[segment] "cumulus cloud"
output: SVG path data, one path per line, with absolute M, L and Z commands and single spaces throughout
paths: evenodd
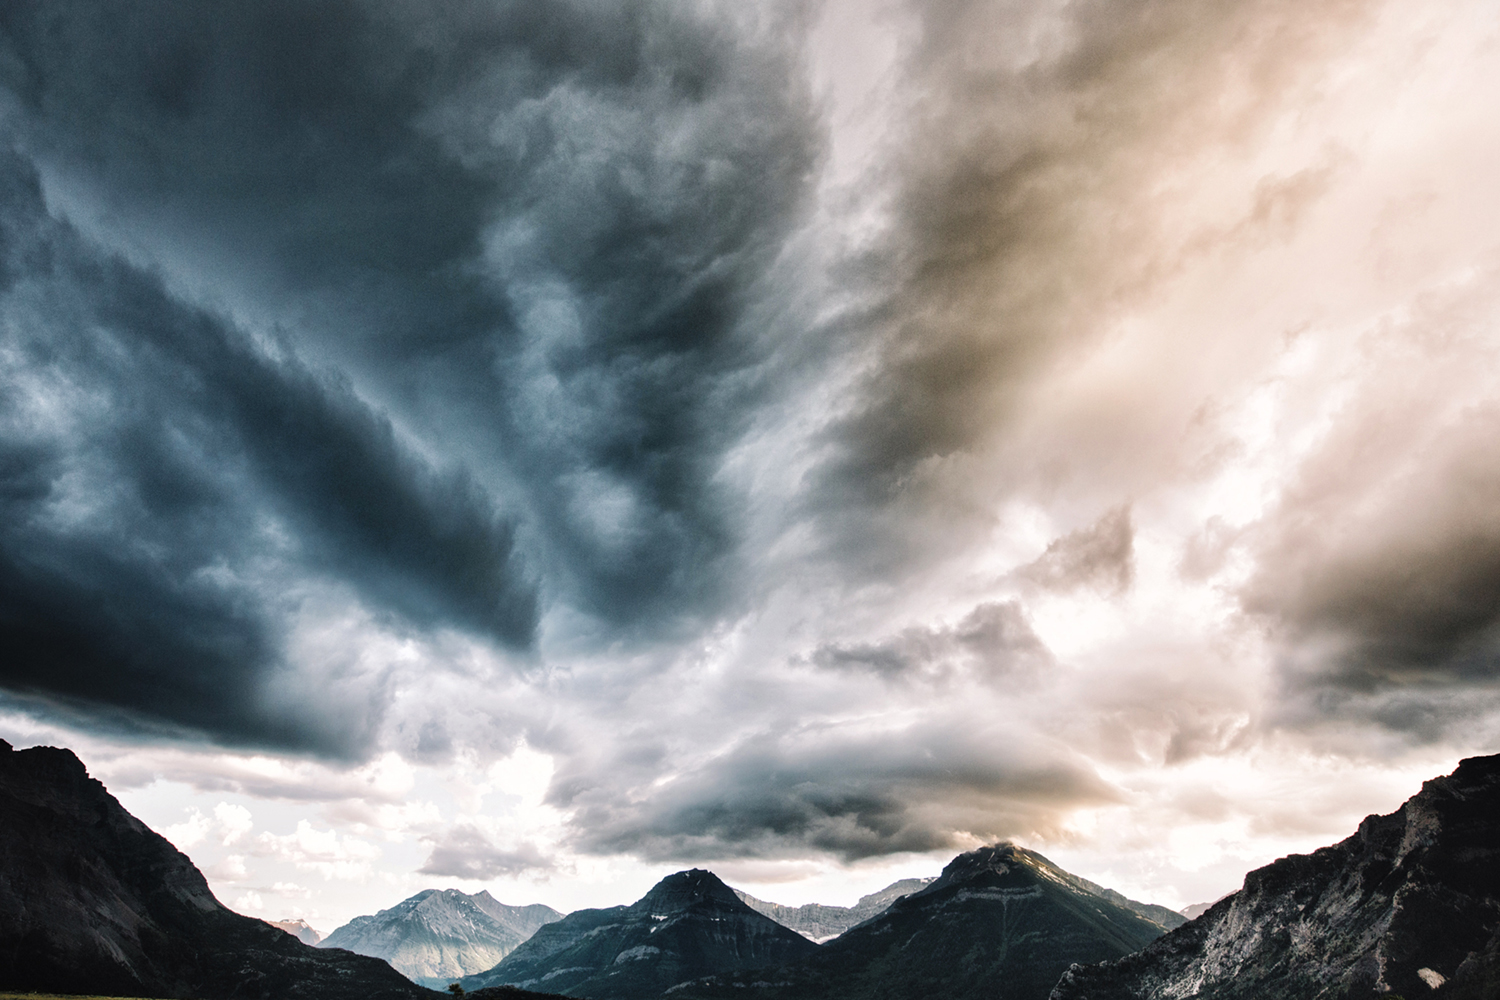
M 319 830 L 306 820 L 300 820 L 292 833 L 283 836 L 264 831 L 254 842 L 254 853 L 278 860 L 292 863 L 298 870 L 314 872 L 326 879 L 363 881 L 371 875 L 374 862 L 381 857 L 381 850 L 363 839 L 338 832 L 333 829 Z

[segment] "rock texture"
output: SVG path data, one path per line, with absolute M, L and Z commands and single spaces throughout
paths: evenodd
M 826 942 L 858 924 L 876 916 L 898 898 L 921 890 L 935 881 L 934 877 L 901 880 L 876 892 L 861 897 L 852 908 L 820 904 L 811 904 L 795 907 L 764 901 L 737 889 L 733 890 L 738 897 L 754 910 L 818 943 Z
M 634 905 L 577 911 L 542 928 L 491 971 L 461 981 L 468 990 L 507 984 L 543 989 L 598 1000 L 644 1000 L 657 997 L 675 985 L 716 973 L 792 962 L 817 950 L 816 944 L 751 909 L 711 872 L 693 869 L 666 877 Z
M 404 978 L 383 962 L 342 951 L 315 950 L 267 923 L 232 912 L 218 902 L 190 860 L 129 814 L 69 751 L 47 747 L 16 751 L 0 740 L 0 989 L 62 993 L 215 1000 L 430 1000 L 434 995 Z
M 1121 897 L 1061 870 L 1037 853 L 1003 843 L 959 856 L 925 889 L 894 901 L 881 915 L 844 933 L 795 966 L 703 980 L 673 993 L 673 998 L 753 997 L 757 1000 L 924 1000 L 1043 1000 L 1064 971 L 1076 962 L 1095 962 L 1134 952 L 1163 933 L 1163 928 L 1109 897 Z
M 471 895 L 455 890 L 428 889 L 374 915 L 359 916 L 332 932 L 319 946 L 344 948 L 359 954 L 385 959 L 398 971 L 424 985 L 440 989 L 463 977 L 492 968 L 541 927 L 564 916 L 546 905 L 511 906 L 498 902 L 486 891 Z
M 1394 814 L 1368 817 L 1350 839 L 1311 854 L 1287 857 L 1247 875 L 1242 890 L 1214 904 L 1203 915 L 1132 956 L 1112 963 L 1070 970 L 1052 993 L 1052 1000 L 1149 1000 L 1196 997 L 1224 1000 L 1364 1000 L 1431 997 L 1435 1000 L 1492 1000 L 1500 996 L 1500 756 L 1465 759 L 1451 776 L 1430 781 Z
M 317 945 L 322 939 L 322 935 L 301 919 L 294 920 L 266 921 L 271 925 L 291 934 L 306 945 Z

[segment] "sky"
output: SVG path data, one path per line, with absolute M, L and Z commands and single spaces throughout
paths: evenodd
M 1489 0 L 761 0 L 156 3 L 12 2 L 0 14 L 0 738 L 72 747 L 123 804 L 193 857 L 225 904 L 263 918 L 304 917 L 322 932 L 432 886 L 569 909 L 631 902 L 667 872 L 698 866 L 778 903 L 847 903 L 900 877 L 935 874 L 956 852 L 1008 838 L 1134 898 L 1180 907 L 1232 892 L 1249 868 L 1341 839 L 1467 756 L 1500 751 L 1500 31 Z

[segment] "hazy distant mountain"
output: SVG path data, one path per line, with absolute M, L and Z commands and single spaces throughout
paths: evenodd
M 1069 874 L 1033 852 L 1004 843 L 959 856 L 925 889 L 896 900 L 879 916 L 849 930 L 798 964 L 716 977 L 673 992 L 674 1000 L 754 996 L 755 1000 L 866 1000 L 870 998 L 942 998 L 946 1000 L 1044 1000 L 1062 973 L 1076 962 L 1095 962 L 1135 952 L 1164 932 L 1135 909 L 1156 909 L 1137 903 L 1119 905 L 1116 894 Z
M 1248 874 L 1242 889 L 1212 905 L 1206 913 L 1137 954 L 1112 963 L 1069 971 L 1052 994 L 1053 1000 L 1149 1000 L 1193 996 L 1230 1000 L 1298 1000 L 1321 997 L 1355 1000 L 1431 997 L 1435 1000 L 1493 1000 L 1500 995 L 1500 756 L 1465 759 L 1450 777 L 1434 779 L 1392 815 L 1367 817 L 1352 837 L 1309 855 L 1292 855 Z
M 669 875 L 633 905 L 577 911 L 542 928 L 491 971 L 462 980 L 467 989 L 510 984 L 602 1000 L 648 1000 L 676 985 L 708 975 L 751 967 L 781 965 L 817 951 L 815 944 L 748 907 L 710 871 L 692 870 Z
M 359 916 L 332 932 L 319 947 L 344 948 L 359 954 L 385 959 L 401 973 L 424 985 L 440 988 L 464 976 L 492 968 L 542 926 L 563 917 L 561 913 L 545 905 L 511 906 L 496 901 L 486 890 L 471 896 L 455 889 L 435 890 L 428 889 L 374 915 Z
M 1191 904 L 1180 911 L 1183 916 L 1189 920 L 1194 919 L 1206 912 L 1212 907 L 1213 903 L 1204 902 L 1200 903 Z
M 879 914 L 897 898 L 919 891 L 935 881 L 936 876 L 901 880 L 879 891 L 861 897 L 852 908 L 820 904 L 807 904 L 795 907 L 764 901 L 738 889 L 733 890 L 740 899 L 756 911 L 818 943 L 822 943 L 835 937 L 852 927 Z
M 322 935 L 301 919 L 294 920 L 270 921 L 266 922 L 293 935 L 305 944 L 316 945 L 322 939 Z
M 69 751 L 47 747 L 16 751 L 0 739 L 0 985 L 9 990 L 116 996 L 267 1000 L 432 1000 L 432 994 L 408 981 L 384 962 L 344 952 L 312 949 L 281 930 L 222 907 L 190 860 L 125 810 Z

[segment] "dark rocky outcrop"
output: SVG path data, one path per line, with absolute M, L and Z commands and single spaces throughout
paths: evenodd
M 428 889 L 374 915 L 359 916 L 332 932 L 319 946 L 344 948 L 359 954 L 381 958 L 418 983 L 440 989 L 462 977 L 490 969 L 545 924 L 561 919 L 562 914 L 546 905 L 512 906 L 498 902 L 486 891 L 471 895 L 454 889 L 436 890 Z
M 739 898 L 756 911 L 818 943 L 822 943 L 879 914 L 898 898 L 921 890 L 933 882 L 935 877 L 903 879 L 876 892 L 861 897 L 853 907 L 846 907 L 822 904 L 807 904 L 795 907 L 764 901 L 738 889 L 733 890 Z
M 753 997 L 758 1000 L 916 1000 L 1042 1000 L 1070 964 L 1117 957 L 1133 952 L 1159 936 L 1164 928 L 1135 912 L 1145 904 L 1121 905 L 1109 897 L 1124 898 L 1067 873 L 1037 853 L 1005 843 L 958 856 L 926 889 L 896 900 L 879 916 L 842 934 L 801 963 L 779 969 L 713 977 L 673 992 L 673 998 Z
M 406 980 L 384 962 L 343 951 L 314 949 L 267 923 L 231 912 L 215 899 L 204 878 L 185 855 L 128 813 L 68 750 L 45 747 L 16 751 L 0 740 L 0 989 L 63 993 L 217 1000 L 432 1000 L 434 994 Z
M 1052 993 L 1052 1000 L 1150 1000 L 1197 997 L 1219 1000 L 1364 1000 L 1429 997 L 1435 1000 L 1494 1000 L 1500 996 L 1500 756 L 1465 759 L 1452 775 L 1425 783 L 1422 791 L 1391 815 L 1368 817 L 1350 839 L 1307 855 L 1289 856 L 1248 874 L 1241 890 L 1212 905 L 1204 914 L 1136 954 L 1112 963 L 1071 969 Z
M 711 872 L 693 869 L 666 877 L 634 905 L 577 911 L 542 928 L 491 971 L 462 980 L 467 989 L 507 984 L 538 988 L 598 1000 L 646 1000 L 684 982 L 717 973 L 792 962 L 817 950 L 812 942 L 751 909 Z

